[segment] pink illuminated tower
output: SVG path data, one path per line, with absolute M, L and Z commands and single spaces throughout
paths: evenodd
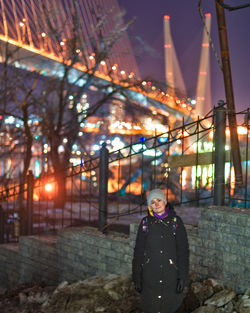
M 202 43 L 199 70 L 197 83 L 196 96 L 196 114 L 200 116 L 205 116 L 206 113 L 210 111 L 211 107 L 211 101 L 210 78 L 210 67 L 209 38 L 207 33 L 209 33 L 211 28 L 211 13 L 207 13 L 205 16 L 205 24 L 203 34 L 203 39 Z
M 167 90 L 168 94 L 174 97 L 177 91 L 178 90 L 184 97 L 186 94 L 186 90 L 184 82 L 180 68 L 177 58 L 174 45 L 173 42 L 170 27 L 170 16 L 166 15 L 164 15 L 164 43 L 165 65 L 165 77 L 167 86 Z

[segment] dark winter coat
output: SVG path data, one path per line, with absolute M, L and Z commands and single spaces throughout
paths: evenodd
M 180 217 L 176 215 L 175 211 L 170 207 L 169 215 L 162 220 L 150 215 L 143 218 L 138 229 L 134 251 L 133 266 L 133 279 L 135 284 L 142 282 L 141 303 L 141 307 L 145 313 L 172 313 L 176 311 L 182 303 L 183 295 L 176 292 L 177 280 L 180 279 L 187 280 L 189 265 L 189 252 L 186 231 L 183 223 Z

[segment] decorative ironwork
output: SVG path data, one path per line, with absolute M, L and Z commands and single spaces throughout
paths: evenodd
M 100 161 L 99 157 L 82 162 L 78 165 L 70 167 L 64 172 L 65 184 L 65 202 L 63 207 L 56 207 L 56 199 L 62 197 L 58 192 L 57 182 L 58 173 L 49 173 L 35 179 L 33 183 L 33 203 L 30 198 L 30 179 L 20 185 L 11 183 L 7 186 L 0 186 L 0 197 L 1 201 L 0 222 L 3 226 L 0 233 L 1 242 L 18 241 L 17 230 L 17 225 L 20 224 L 20 234 L 27 234 L 26 213 L 32 214 L 33 225 L 32 230 L 34 234 L 46 231 L 55 231 L 60 228 L 77 225 L 97 225 L 98 217 L 100 213 L 106 214 L 106 225 L 101 227 L 103 231 L 116 225 L 120 219 L 136 214 L 142 214 L 146 209 L 146 192 L 153 188 L 160 188 L 165 191 L 168 201 L 181 205 L 194 206 L 213 203 L 214 191 L 214 134 L 215 130 L 213 114 L 205 118 L 186 124 L 174 129 L 169 129 L 166 133 L 157 135 L 129 145 L 119 150 L 110 152 L 109 157 L 106 161 L 109 169 L 107 173 L 101 175 L 107 175 L 107 192 L 107 213 L 105 206 L 100 210 L 99 182 L 100 178 Z M 226 150 L 225 204 L 234 206 L 249 207 L 250 202 L 249 195 L 249 146 L 248 142 L 249 134 L 249 110 L 242 113 L 244 120 L 239 129 L 244 173 L 244 185 L 240 191 L 235 189 L 231 158 L 229 137 L 227 135 Z M 207 151 L 204 147 L 208 147 Z

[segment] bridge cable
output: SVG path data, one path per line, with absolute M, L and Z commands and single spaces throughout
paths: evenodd
M 220 69 L 222 70 L 222 64 L 220 59 L 217 53 L 212 40 L 210 33 L 207 28 L 206 25 L 206 24 L 203 12 L 201 6 L 202 0 L 199 0 L 199 2 L 198 7 L 201 18 L 204 25 L 204 28 L 206 32 L 209 39 L 210 45 L 211 43 L 212 50 L 214 54 Z

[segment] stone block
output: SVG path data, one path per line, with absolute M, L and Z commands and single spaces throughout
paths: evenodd
M 98 266 L 98 270 L 102 271 L 104 274 L 106 270 L 106 266 L 107 267 L 105 263 L 99 263 Z
M 85 258 L 83 256 L 79 255 L 75 255 L 77 254 L 73 255 L 74 259 L 74 263 L 78 264 L 79 263 L 84 263 L 85 262 Z
M 240 226 L 236 225 L 230 225 L 230 233 L 232 234 L 239 235 L 237 234 L 241 235 L 245 235 L 245 227 Z
M 250 235 L 250 223 L 249 225 L 245 227 L 245 237 L 246 235 L 249 239 Z
M 132 235 L 136 236 L 137 230 L 138 232 L 139 223 L 134 223 L 130 224 L 130 237 Z
M 250 248 L 248 247 L 243 247 L 244 249 L 243 255 L 247 258 L 245 259 L 250 259 Z
M 125 254 L 123 257 L 124 262 L 128 264 L 129 262 L 131 265 L 132 261 L 132 257 L 129 255 Z

